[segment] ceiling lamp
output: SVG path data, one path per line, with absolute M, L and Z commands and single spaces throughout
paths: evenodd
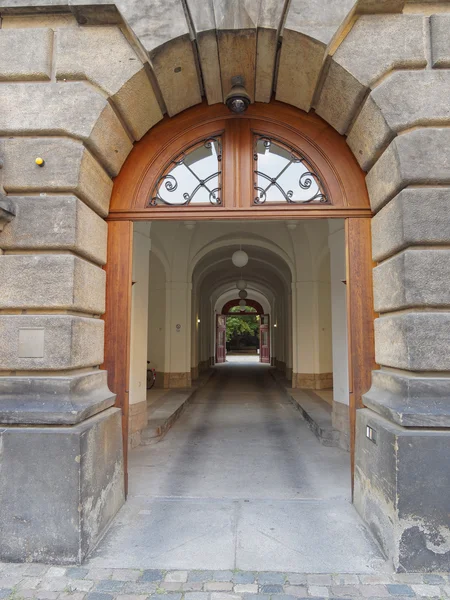
M 244 78 L 241 76 L 236 76 L 231 79 L 232 87 L 225 99 L 225 102 L 230 111 L 236 114 L 242 113 L 246 111 L 251 102 L 251 99 L 244 86 Z
M 242 268 L 246 266 L 248 262 L 248 256 L 246 252 L 242 250 L 238 250 L 233 253 L 232 258 L 233 265 L 239 268 Z
M 248 294 L 246 290 L 241 290 L 239 293 L 239 298 L 244 299 L 246 299 L 248 295 Z
M 241 290 L 241 291 L 246 289 L 247 285 L 247 283 L 245 280 L 241 279 L 239 279 L 236 284 L 237 289 Z
M 247 304 L 245 300 L 243 299 L 239 301 L 239 306 L 242 308 L 244 308 Z

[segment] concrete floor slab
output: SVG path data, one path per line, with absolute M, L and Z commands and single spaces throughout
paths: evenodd
M 341 449 L 322 446 L 270 375 L 270 367 L 260 364 L 232 363 L 218 366 L 214 377 L 201 389 L 163 440 L 152 446 L 140 447 L 130 452 L 129 475 L 129 499 L 90 561 L 94 566 L 175 569 L 240 569 L 260 571 L 358 572 L 369 573 L 379 568 L 383 558 L 377 546 L 365 529 L 350 501 L 350 455 Z

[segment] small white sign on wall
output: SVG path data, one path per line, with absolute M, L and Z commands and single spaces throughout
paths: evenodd
M 177 333 L 181 332 L 181 324 L 176 324 L 176 331 Z
M 44 328 L 21 328 L 19 331 L 19 358 L 44 358 Z

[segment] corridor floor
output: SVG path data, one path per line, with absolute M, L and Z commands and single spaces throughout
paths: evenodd
M 349 455 L 343 450 L 321 446 L 298 412 L 276 385 L 266 365 L 234 362 L 216 367 L 216 373 L 200 391 L 163 440 L 154 445 L 140 447 L 130 453 L 128 500 L 88 563 L 92 567 L 155 569 L 237 569 L 249 571 L 284 571 L 318 573 L 371 573 L 387 569 L 383 556 L 350 503 Z

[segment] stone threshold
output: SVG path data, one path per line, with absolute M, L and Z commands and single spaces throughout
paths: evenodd
M 207 383 L 214 373 L 211 368 L 199 377 L 191 388 L 184 388 L 170 389 L 154 402 L 149 405 L 147 427 L 141 431 L 141 440 L 140 445 L 148 445 L 156 443 L 160 441 L 179 418 L 187 405 L 192 400 L 199 389 Z
M 332 447 L 340 447 L 340 432 L 332 426 L 332 407 L 316 393 L 312 390 L 308 389 L 294 388 L 290 388 L 290 383 L 279 371 L 271 371 L 271 375 L 279 386 L 287 395 L 292 404 L 300 411 L 301 415 L 322 445 Z

